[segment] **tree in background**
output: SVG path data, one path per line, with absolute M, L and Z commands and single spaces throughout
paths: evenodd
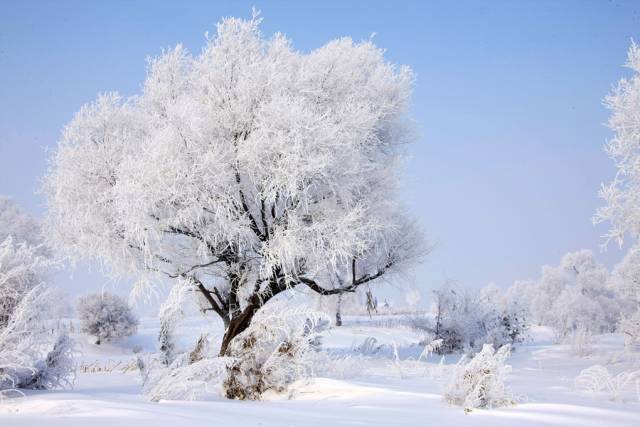
M 544 266 L 540 280 L 525 282 L 516 282 L 517 290 L 508 290 L 507 295 L 518 296 L 516 300 L 528 303 L 528 309 L 537 323 L 551 327 L 555 330 L 558 340 L 563 341 L 573 338 L 576 332 L 599 333 L 612 332 L 620 318 L 623 302 L 609 286 L 609 274 L 604 266 L 597 262 L 592 252 L 588 250 L 581 250 L 565 254 L 558 266 Z M 521 298 L 526 295 L 526 299 Z
M 0 242 L 11 236 L 14 242 L 19 243 L 25 243 L 33 247 L 37 247 L 39 251 L 43 251 L 41 231 L 41 227 L 39 222 L 31 216 L 22 211 L 22 210 L 10 197 L 0 196 Z
M 86 333 L 92 336 L 96 337 L 96 344 L 132 335 L 137 331 L 138 321 L 128 304 L 120 297 L 110 293 L 102 292 L 100 293 L 92 294 L 79 298 L 77 303 L 76 310 L 80 323 L 82 332 Z
M 231 18 L 223 20 L 201 54 L 193 57 L 180 45 L 151 61 L 142 95 L 125 100 L 113 93 L 99 96 L 95 103 L 83 107 L 65 129 L 44 184 L 49 206 L 48 222 L 51 240 L 73 258 L 98 258 L 118 274 L 135 274 L 141 279 L 135 289 L 143 289 L 157 273 L 192 285 L 226 326 L 219 354 L 225 355 L 232 339 L 248 328 L 255 313 L 278 293 L 303 285 L 323 296 L 345 294 L 382 277 L 389 279 L 424 255 L 420 234 L 396 201 L 396 176 L 404 145 L 412 139 L 405 115 L 413 81 L 411 70 L 384 62 L 383 52 L 370 41 L 355 43 L 349 38 L 337 39 L 307 54 L 296 52 L 282 33 L 265 40 L 261 34 L 257 15 L 248 21 Z

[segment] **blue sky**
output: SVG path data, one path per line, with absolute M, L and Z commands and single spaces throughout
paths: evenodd
M 593 226 L 590 218 L 600 202 L 596 196 L 600 183 L 613 177 L 613 166 L 601 148 L 611 133 L 603 126 L 608 114 L 601 101 L 615 82 L 628 73 L 622 66 L 631 38 L 640 39 L 640 1 L 323 1 L 319 2 L 243 1 L 162 2 L 156 1 L 0 1 L 0 194 L 12 196 L 29 212 L 41 216 L 44 202 L 35 192 L 46 167 L 47 151 L 53 148 L 63 126 L 81 106 L 102 91 L 116 90 L 127 96 L 138 93 L 145 75 L 145 58 L 180 42 L 197 54 L 203 45 L 205 31 L 213 32 L 217 21 L 224 16 L 250 16 L 251 5 L 262 11 L 264 33 L 284 32 L 302 52 L 315 48 L 336 37 L 349 35 L 358 41 L 375 33 L 376 44 L 387 49 L 388 60 L 411 66 L 417 74 L 412 111 L 420 139 L 411 147 L 402 197 L 437 248 L 415 275 L 415 284 L 425 291 L 437 287 L 444 279 L 453 278 L 472 288 L 493 282 L 506 287 L 515 279 L 535 278 L 543 264 L 556 264 L 563 253 L 580 248 L 599 249 L 606 226 Z M 100 286 L 105 280 L 82 269 L 71 279 L 66 272 L 59 277 L 60 285 L 71 287 Z M 622 252 L 615 245 L 599 257 L 609 265 L 621 257 Z

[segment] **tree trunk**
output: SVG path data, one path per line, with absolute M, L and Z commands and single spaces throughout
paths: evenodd
M 229 321 L 228 327 L 226 329 L 222 341 L 219 356 L 227 356 L 229 345 L 233 339 L 248 328 L 257 309 L 251 303 L 238 315 Z
M 340 294 L 338 294 L 337 304 L 336 313 L 336 327 L 342 326 L 341 309 L 341 301 L 342 295 Z

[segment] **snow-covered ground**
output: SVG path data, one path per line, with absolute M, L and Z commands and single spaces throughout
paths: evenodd
M 530 343 L 519 346 L 508 361 L 514 367 L 509 384 L 520 400 L 517 406 L 466 413 L 459 407 L 447 405 L 442 398 L 442 383 L 446 378 L 447 364 L 455 363 L 457 357 L 446 357 L 444 368 L 437 368 L 438 358 L 432 357 L 426 362 L 416 360 L 421 351 L 418 333 L 391 322 L 355 322 L 350 318 L 343 327 L 326 331 L 323 338 L 323 348 L 327 351 L 344 356 L 370 336 L 376 337 L 376 344 L 385 346 L 371 357 L 356 356 L 342 361 L 333 378 L 317 378 L 295 384 L 287 394 L 267 396 L 260 402 L 230 401 L 219 397 L 204 401 L 171 401 L 151 402 L 142 394 L 139 375 L 133 367 L 134 351 L 155 351 L 157 328 L 156 320 L 144 319 L 136 336 L 118 344 L 93 345 L 85 336 L 77 335 L 79 372 L 73 390 L 28 391 L 26 397 L 6 400 L 0 404 L 0 426 L 109 426 L 202 426 L 223 425 L 246 426 L 405 426 L 417 425 L 458 426 L 640 426 L 640 404 L 635 390 L 628 390 L 619 401 L 612 401 L 603 395 L 595 398 L 574 388 L 574 379 L 582 369 L 595 364 L 605 364 L 612 373 L 639 367 L 639 353 L 624 353 L 620 335 L 605 335 L 597 337 L 592 354 L 585 357 L 572 356 L 569 347 L 552 344 L 550 331 L 543 328 L 533 329 Z M 181 327 L 182 345 L 188 348 L 205 326 L 200 318 L 189 318 Z M 395 360 L 395 349 L 401 361 Z

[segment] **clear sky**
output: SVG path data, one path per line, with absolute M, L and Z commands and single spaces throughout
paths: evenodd
M 54 148 L 62 127 L 83 104 L 92 101 L 98 92 L 116 90 L 127 96 L 138 93 L 145 75 L 145 58 L 180 42 L 193 52 L 200 52 L 206 31 L 214 32 L 216 22 L 223 16 L 249 17 L 252 5 L 262 11 L 264 33 L 284 32 L 299 50 L 308 51 L 336 37 L 348 35 L 359 41 L 375 33 L 375 42 L 386 49 L 388 60 L 411 66 L 417 74 L 412 113 L 420 136 L 408 160 L 403 198 L 437 248 L 415 275 L 415 284 L 427 292 L 448 277 L 474 288 L 492 281 L 506 287 L 515 279 L 535 278 L 543 264 L 557 263 L 564 252 L 585 247 L 598 252 L 606 226 L 592 226 L 591 217 L 599 203 L 597 193 L 600 183 L 613 177 L 613 166 L 601 148 L 611 133 L 603 126 L 608 114 L 601 101 L 617 80 L 628 72 L 622 67 L 631 38 L 640 39 L 640 1 L 326 1 L 309 2 L 277 1 L 52 1 L 0 0 L 0 194 L 12 196 L 28 211 L 41 216 L 44 203 L 36 191 L 46 167 L 47 150 Z M 74 280 L 62 273 L 61 286 L 100 286 L 105 280 L 80 270 Z M 609 265 L 621 257 L 622 252 L 614 245 L 600 258 Z

